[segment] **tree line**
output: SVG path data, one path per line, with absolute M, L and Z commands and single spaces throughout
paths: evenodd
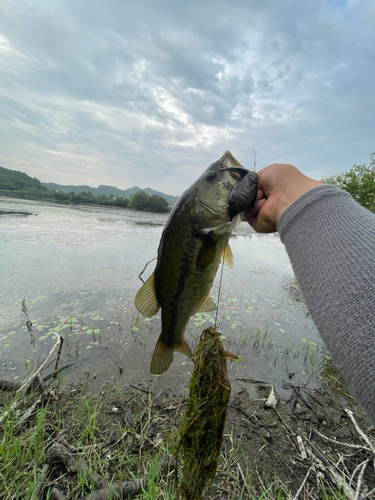
M 83 204 L 110 206 L 155 212 L 169 212 L 169 205 L 164 197 L 157 195 L 149 195 L 141 190 L 131 195 L 129 199 L 118 196 L 112 194 L 108 196 L 103 194 L 95 195 L 90 191 L 86 192 L 75 193 L 74 191 L 67 193 L 61 191 L 51 190 L 44 186 L 37 178 L 33 178 L 22 172 L 0 167 L 0 190 L 4 190 L 4 194 L 25 199 L 33 199 L 53 201 L 62 203 Z
M 54 201 L 64 203 L 97 205 L 118 207 L 144 211 L 159 212 L 169 212 L 169 207 L 168 202 L 162 197 L 158 195 L 149 195 L 141 190 L 131 195 L 129 199 L 112 195 L 95 195 L 91 192 L 87 192 L 73 193 L 75 192 L 66 193 L 59 191 L 45 189 L 31 188 L 24 188 L 24 189 L 12 192 L 18 197 L 26 199 L 38 199 Z

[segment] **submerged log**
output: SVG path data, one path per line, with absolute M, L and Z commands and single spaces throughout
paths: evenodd
M 181 445 L 183 453 L 183 477 L 181 485 L 181 492 L 184 498 L 191 500 L 200 500 L 203 496 L 205 489 L 211 485 L 215 475 L 222 442 L 227 409 L 231 391 L 229 380 L 227 375 L 226 356 L 222 343 L 219 337 L 220 333 L 215 332 L 214 328 L 210 327 L 202 332 L 201 339 L 197 346 L 194 354 L 195 366 L 190 383 L 190 393 L 187 405 L 187 411 L 184 424 L 181 429 Z

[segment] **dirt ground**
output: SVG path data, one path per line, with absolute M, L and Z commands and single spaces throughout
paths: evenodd
M 206 499 L 295 498 L 346 498 L 352 499 L 375 498 L 375 429 L 370 420 L 362 410 L 328 383 L 318 390 L 288 384 L 292 395 L 288 401 L 279 400 L 275 409 L 267 408 L 265 404 L 271 387 L 259 381 L 248 380 L 254 398 L 245 391 L 232 395 L 228 408 L 222 451 L 214 483 L 206 493 Z M 178 428 L 186 410 L 187 394 L 174 394 L 170 389 L 154 394 L 152 385 L 145 382 L 135 386 L 115 387 L 108 383 L 98 395 L 91 395 L 82 387 L 66 387 L 63 392 L 55 392 L 55 399 L 48 397 L 47 454 L 48 474 L 37 498 L 82 498 L 82 492 L 89 498 L 120 498 L 116 496 L 108 497 L 108 489 L 104 496 L 87 495 L 92 491 L 108 485 L 108 481 L 133 481 L 134 493 L 126 494 L 122 498 L 177 498 L 175 485 L 176 445 L 179 439 Z M 91 467 L 95 470 L 91 488 L 77 488 L 79 467 L 78 456 L 87 474 Z M 154 494 L 147 490 L 145 483 L 136 487 L 135 478 L 147 478 L 153 465 L 159 463 Z M 78 418 L 77 410 L 83 403 L 92 410 L 85 418 Z M 78 461 L 72 465 L 61 450 L 54 453 L 50 449 L 62 443 L 66 454 Z M 23 424 L 22 432 L 26 433 L 34 424 L 31 418 Z M 11 393 L 0 392 L 0 408 Z M 97 413 L 94 427 L 91 420 L 95 408 Z M 1 430 L 0 443 L 4 437 Z

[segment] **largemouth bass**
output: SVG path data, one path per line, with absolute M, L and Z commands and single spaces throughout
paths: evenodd
M 156 269 L 138 292 L 135 301 L 136 308 L 143 315 L 149 317 L 154 316 L 161 307 L 162 329 L 152 357 L 150 371 L 154 374 L 163 374 L 173 361 L 174 351 L 182 352 L 191 359 L 192 353 L 184 337 L 186 327 L 192 315 L 199 311 L 213 311 L 217 306 L 209 295 L 221 258 L 228 267 L 233 268 L 233 256 L 228 242 L 231 231 L 241 223 L 241 216 L 234 207 L 236 199 L 231 201 L 232 209 L 229 205 L 230 195 L 235 186 L 240 186 L 240 182 L 246 174 L 249 179 L 242 191 L 248 192 L 247 184 L 257 185 L 258 180 L 256 172 L 247 172 L 228 150 L 222 158 L 209 166 L 204 172 L 182 195 L 173 208 L 163 231 L 159 245 Z

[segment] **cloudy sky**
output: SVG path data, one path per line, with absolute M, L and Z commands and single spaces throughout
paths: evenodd
M 178 195 L 211 163 L 229 149 L 244 166 L 253 167 L 253 145 L 256 151 L 258 169 L 274 162 L 292 162 L 305 173 L 316 178 L 348 169 L 355 163 L 369 162 L 370 153 L 375 151 L 375 0 L 136 0 L 0 0 L 0 165 L 36 176 L 42 181 L 64 184 L 114 185 L 123 189 L 135 185 Z

